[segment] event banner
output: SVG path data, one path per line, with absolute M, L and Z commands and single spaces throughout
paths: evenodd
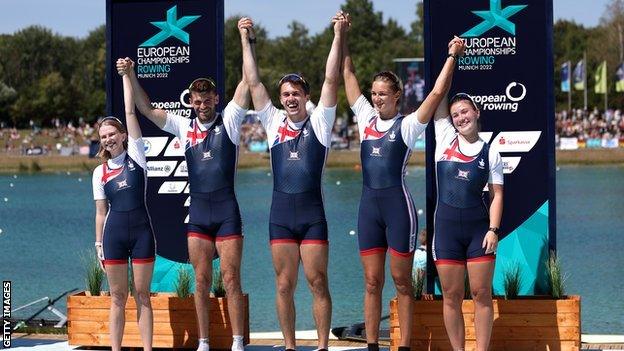
M 460 92 L 469 93 L 480 106 L 482 130 L 481 137 L 501 154 L 504 165 L 504 207 L 494 280 L 495 294 L 503 294 L 503 272 L 519 264 L 522 278 L 521 294 L 540 294 L 548 291 L 545 265 L 550 251 L 556 248 L 554 106 L 552 20 L 552 0 L 425 0 L 425 80 L 428 92 L 447 58 L 447 44 L 456 34 L 468 44 L 465 55 L 458 59 L 450 95 Z M 434 130 L 432 125 L 428 127 L 427 144 L 427 226 L 429 243 L 432 238 L 433 218 L 436 200 L 434 154 Z M 429 254 L 428 291 L 434 291 L 435 271 Z
M 135 71 L 141 85 L 150 99 L 153 106 L 184 117 L 193 118 L 194 113 L 189 102 L 188 86 L 197 77 L 212 77 L 216 82 L 220 96 L 223 96 L 224 69 L 223 54 L 223 0 L 206 1 L 202 0 L 153 1 L 125 0 L 107 0 L 107 68 L 107 112 L 124 120 L 124 112 L 122 78 L 116 73 L 115 62 L 117 58 L 130 57 L 135 63 Z M 145 143 L 148 172 L 147 201 L 157 241 L 157 258 L 153 278 L 152 289 L 156 291 L 171 291 L 179 263 L 188 263 L 186 224 L 188 220 L 189 193 L 186 163 L 184 159 L 184 147 L 177 138 L 161 130 L 137 111 Z

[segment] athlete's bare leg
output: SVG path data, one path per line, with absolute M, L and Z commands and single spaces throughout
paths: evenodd
M 134 297 L 137 307 L 137 316 L 139 329 L 144 350 L 148 351 L 152 351 L 153 327 L 153 315 L 150 297 L 150 288 L 153 272 L 154 262 L 148 263 L 133 263 L 134 293 Z
M 295 349 L 296 345 L 295 336 L 295 323 L 296 313 L 294 303 L 294 292 L 297 284 L 299 261 L 300 260 L 299 247 L 298 243 L 279 243 L 271 245 L 272 258 L 276 275 L 276 303 L 278 318 L 285 342 L 286 349 Z
M 475 315 L 476 351 L 486 351 L 489 346 L 493 322 L 492 284 L 494 268 L 494 261 L 486 262 L 468 262 L 467 267 L 469 278 L 471 292 L 475 308 Z
M 125 325 L 125 308 L 128 296 L 128 264 L 109 264 L 105 266 L 111 297 L 111 305 L 109 319 L 109 325 L 111 345 L 112 351 L 120 351 Z
M 194 270 L 195 276 L 195 290 L 194 299 L 197 317 L 199 338 L 209 338 L 209 301 L 212 279 L 212 263 L 214 254 L 215 246 L 213 241 L 195 237 L 188 237 L 188 247 L 190 260 Z
M 317 330 L 318 344 L 317 349 L 327 349 L 331 321 L 332 305 L 331 298 L 328 287 L 327 268 L 328 264 L 328 244 L 302 244 L 300 248 L 301 259 L 308 285 L 313 296 L 313 314 Z
M 382 292 L 385 279 L 385 273 L 384 269 L 385 261 L 385 251 L 368 255 L 360 255 L 364 270 L 365 282 L 364 308 L 366 335 L 367 343 L 378 343 L 381 314 L 382 307 L 381 306 Z
M 443 295 L 443 316 L 446 329 L 449 339 L 454 350 L 459 350 L 464 348 L 465 338 L 464 321 L 462 311 L 462 305 L 464 297 L 465 275 L 465 266 L 453 264 L 438 264 L 436 266 L 440 279 Z
M 399 345 L 409 347 L 411 342 L 411 333 L 413 310 L 413 296 L 412 277 L 413 255 L 408 257 L 397 256 L 390 254 L 390 266 L 391 272 L 397 293 L 398 302 L 399 326 L 400 324 L 401 337 Z

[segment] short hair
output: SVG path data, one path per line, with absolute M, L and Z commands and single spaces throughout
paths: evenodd
M 209 78 L 198 78 L 194 80 L 193 81 L 189 86 L 189 88 L 188 88 L 191 93 L 195 92 L 196 93 L 215 92 L 216 94 L 216 84 L 213 79 Z
M 373 76 L 373 82 L 378 81 L 383 81 L 389 83 L 394 92 L 402 92 L 403 88 L 403 85 L 401 80 L 394 72 L 390 71 L 383 71 L 379 72 Z
M 306 95 L 310 95 L 310 86 L 308 82 L 300 75 L 295 73 L 291 73 L 284 76 L 279 80 L 278 85 L 278 91 L 281 91 L 281 86 L 286 83 L 289 83 L 300 86 L 302 88 Z

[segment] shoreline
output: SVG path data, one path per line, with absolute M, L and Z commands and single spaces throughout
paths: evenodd
M 33 173 L 75 172 L 77 171 L 90 172 L 102 162 L 97 159 L 90 159 L 86 156 L 61 156 L 57 155 L 35 156 L 16 156 L 0 154 L 0 174 Z M 556 166 L 569 165 L 624 165 L 624 148 L 620 149 L 595 149 L 573 150 L 556 150 Z M 329 154 L 327 161 L 327 168 L 360 168 L 360 159 L 359 150 L 332 150 Z M 238 169 L 257 168 L 269 169 L 269 153 L 260 153 L 240 152 L 238 162 Z M 425 151 L 413 152 L 409 162 L 409 166 L 425 166 Z

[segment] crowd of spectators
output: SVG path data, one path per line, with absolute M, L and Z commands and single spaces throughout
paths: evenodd
M 9 127 L 6 122 L 0 122 L 0 141 L 3 145 L 2 151 L 7 154 L 19 155 L 38 154 L 52 154 L 57 153 L 73 154 L 84 153 L 85 148 L 91 148 L 98 143 L 97 128 L 97 121 L 89 123 L 81 117 L 77 122 L 64 122 L 56 118 L 46 125 L 38 125 L 32 121 L 29 124 L 29 129 L 20 131 L 13 127 Z M 610 109 L 605 112 L 597 110 L 572 109 L 560 111 L 555 114 L 556 137 L 557 143 L 562 138 L 576 138 L 581 142 L 588 140 L 619 140 L 621 146 L 624 142 L 624 113 L 619 109 Z M 259 121 L 255 112 L 251 111 L 246 117 L 241 127 L 241 146 L 243 151 L 260 152 L 267 152 L 269 147 L 266 137 L 266 133 Z M 346 122 L 352 117 L 345 115 L 337 117 L 332 134 L 331 140 L 333 149 L 351 149 L 359 147 L 358 125 Z

